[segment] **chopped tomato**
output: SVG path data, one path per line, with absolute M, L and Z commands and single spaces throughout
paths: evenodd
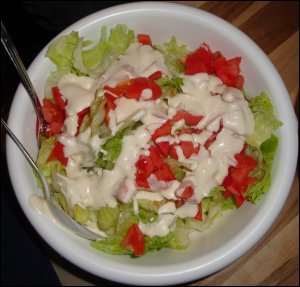
M 206 141 L 204 145 L 205 148 L 208 149 L 210 145 L 214 142 L 218 134 L 223 128 L 223 123 L 221 118 L 219 127 L 218 131 L 214 132 L 213 133 Z
M 153 80 L 153 81 L 158 79 L 162 77 L 162 72 L 161 71 L 157 71 L 155 72 L 148 77 L 149 79 Z
M 186 201 L 194 195 L 194 191 L 193 186 L 187 186 L 179 197 L 184 201 Z
M 155 177 L 156 175 L 157 180 L 162 181 L 171 181 L 176 180 L 176 178 L 170 168 L 168 164 L 163 162 L 163 163 L 160 168 L 156 171 L 154 173 Z
M 47 160 L 47 162 L 54 160 L 56 160 L 60 161 L 62 165 L 66 166 L 68 161 L 68 158 L 65 158 L 63 150 L 64 145 L 60 142 L 58 140 L 55 146 L 51 152 Z
M 169 121 L 166 121 L 163 125 L 156 129 L 152 135 L 152 139 L 154 139 L 154 140 L 158 138 L 163 136 L 170 135 L 172 130 L 172 124 L 171 120 L 167 120 Z
M 144 254 L 145 252 L 145 244 L 144 235 L 141 231 L 138 226 L 138 224 L 132 224 L 129 228 L 125 237 L 121 242 L 121 247 L 124 249 L 129 250 L 133 252 L 135 256 L 140 256 Z
M 184 155 L 186 159 L 190 158 L 191 155 L 195 153 L 198 153 L 200 149 L 200 145 L 197 145 L 197 146 L 195 149 L 194 146 L 193 142 L 189 141 L 181 141 L 180 144 L 180 148 L 181 146 Z
M 63 99 L 58 87 L 56 86 L 54 87 L 52 87 L 52 93 L 56 103 L 61 110 L 64 110 L 66 105 L 66 103 Z
M 151 100 L 155 100 L 161 96 L 162 92 L 159 86 L 152 80 L 148 78 L 142 77 L 132 80 L 132 81 L 130 85 L 128 86 L 126 95 L 125 96 L 130 99 L 134 99 L 139 100 L 142 94 L 143 90 L 147 89 L 151 90 L 153 96 L 149 99 Z
M 85 116 L 87 114 L 90 112 L 90 108 L 88 107 L 84 109 L 78 113 L 77 112 L 78 118 L 78 122 L 77 131 L 75 135 L 76 137 L 79 133 L 80 127 Z
M 116 88 L 124 89 L 128 90 L 127 89 L 132 82 L 133 80 L 131 79 L 127 79 L 129 80 L 125 80 L 121 82 L 119 82 L 116 86 Z
M 147 45 L 152 46 L 152 42 L 150 36 L 147 34 L 138 34 L 137 36 L 138 42 L 144 45 Z
M 176 143 L 174 143 L 170 145 L 169 152 L 172 157 L 177 160 L 178 160 L 178 154 L 177 156 L 176 146 L 178 146 L 178 144 Z
M 45 98 L 43 100 L 43 105 L 41 109 L 45 122 L 43 123 L 41 133 L 49 137 L 61 132 L 62 126 L 63 128 L 63 123 L 65 119 L 65 111 L 60 109 L 58 105 L 49 100 Z
M 153 173 L 154 167 L 152 160 L 149 156 L 140 156 L 138 160 L 135 165 L 136 165 L 137 170 L 136 173 L 136 183 L 138 187 L 150 188 L 149 187 L 149 185 L 147 181 L 147 178 Z
M 117 87 L 113 88 L 108 86 L 104 86 L 103 89 L 104 90 L 108 91 L 114 95 L 118 97 L 120 97 L 126 94 L 127 89 L 125 88 Z
M 182 129 L 181 129 L 177 131 L 176 130 L 176 135 L 178 136 L 184 134 L 199 134 L 203 131 L 202 130 L 193 128 L 184 128 Z
M 155 142 L 155 143 L 159 151 L 163 156 L 167 158 L 169 153 L 169 149 L 170 145 L 168 141 L 163 141 L 165 142 L 157 142 L 159 143 Z
M 235 156 L 237 163 L 235 167 L 231 166 L 228 170 L 228 174 L 223 181 L 223 185 L 225 189 L 223 193 L 225 197 L 229 197 L 230 195 L 234 195 L 238 208 L 242 205 L 246 198 L 246 197 L 242 196 L 247 189 L 249 185 L 253 184 L 257 181 L 256 178 L 249 176 L 249 173 L 254 169 L 257 164 L 256 160 L 252 157 L 245 154 L 245 147 L 240 153 Z
M 188 55 L 187 54 L 185 65 L 185 74 L 189 75 L 193 75 L 199 73 L 206 73 L 211 74 L 212 72 L 212 61 L 213 57 L 208 45 L 204 44 L 194 52 Z
M 150 156 L 153 162 L 154 166 L 158 169 L 160 169 L 162 166 L 164 162 L 164 161 L 159 152 L 155 147 L 151 145 L 149 149 L 150 153 Z
M 173 122 L 174 121 L 176 122 L 181 120 L 184 119 L 186 124 L 190 126 L 194 126 L 198 124 L 203 118 L 203 116 L 202 115 L 198 116 L 193 115 L 188 112 L 184 110 L 179 110 L 173 118 Z
M 194 218 L 195 220 L 202 221 L 202 203 L 200 203 L 202 202 L 198 203 L 198 211 Z

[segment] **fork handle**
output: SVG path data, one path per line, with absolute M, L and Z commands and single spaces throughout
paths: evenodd
M 35 111 L 38 116 L 39 121 L 41 117 L 42 119 L 41 110 L 41 105 L 34 87 L 29 77 L 22 61 L 5 27 L 1 20 L 1 41 L 3 45 L 11 60 L 19 74 L 23 85 L 27 91 L 30 98 L 34 107 Z

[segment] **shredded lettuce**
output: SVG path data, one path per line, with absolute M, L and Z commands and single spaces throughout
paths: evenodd
M 260 149 L 256 149 L 252 147 L 248 147 L 247 152 L 253 156 L 258 160 L 258 164 L 254 171 L 250 174 L 259 180 L 257 183 L 249 186 L 249 187 L 244 194 L 244 196 L 248 196 L 252 203 L 257 203 L 262 197 L 269 189 L 271 185 L 271 172 L 274 158 L 278 147 L 279 141 L 278 136 L 272 135 L 271 137 L 261 144 Z
M 173 76 L 175 76 L 179 74 L 184 72 L 184 65 L 181 60 L 186 56 L 189 52 L 186 46 L 187 45 L 178 45 L 175 35 L 170 40 L 169 42 L 161 44 L 154 45 L 154 48 L 161 52 L 163 54 L 165 61 L 165 63 L 172 75 Z
M 50 184 L 52 183 L 52 177 L 54 173 L 58 173 L 64 175 L 65 175 L 65 167 L 57 160 L 52 160 L 48 162 L 47 161 L 48 158 L 53 148 L 55 147 L 56 143 L 56 137 L 53 136 L 43 140 L 39 151 L 37 161 L 37 165 L 39 168 L 43 173 Z M 38 181 L 38 187 L 42 187 L 39 177 L 37 177 Z
M 255 123 L 255 129 L 253 133 L 249 136 L 246 139 L 247 144 L 259 148 L 262 143 L 266 140 L 270 138 L 274 131 L 279 128 L 283 123 L 277 119 L 274 114 L 273 110 L 273 106 L 271 101 L 269 97 L 266 93 L 261 93 L 260 96 L 253 98 L 249 100 L 249 106 L 253 114 Z
M 122 148 L 122 141 L 125 135 L 129 134 L 132 131 L 136 129 L 143 124 L 142 123 L 141 121 L 132 121 L 125 125 L 126 126 L 122 128 L 113 136 L 106 141 L 102 147 L 102 149 L 106 152 L 99 152 L 98 157 L 95 163 L 98 166 L 104 169 L 111 170 L 114 168 L 115 163 L 121 152 Z
M 87 74 L 93 77 L 97 77 L 103 72 L 122 54 L 123 54 L 132 42 L 135 41 L 135 35 L 133 30 L 129 30 L 126 25 L 122 25 L 118 24 L 115 28 L 111 29 L 111 33 L 109 38 L 107 40 L 106 30 L 106 26 L 102 27 L 101 36 L 100 42 L 92 48 L 88 50 L 84 50 L 82 53 L 82 59 L 84 66 L 87 70 Z
M 162 89 L 163 97 L 171 96 L 169 97 L 171 97 L 179 93 L 182 93 L 183 79 L 184 78 L 179 77 L 175 77 L 171 79 L 168 77 L 163 77 L 157 80 L 156 81 L 156 82 L 160 87 Z
M 73 70 L 74 68 L 73 55 L 74 50 L 76 47 L 78 43 L 79 39 L 78 32 L 73 31 L 69 34 L 58 38 L 56 39 L 50 44 L 48 49 L 46 53 L 46 57 L 50 58 L 55 65 L 56 65 L 58 69 L 69 71 Z

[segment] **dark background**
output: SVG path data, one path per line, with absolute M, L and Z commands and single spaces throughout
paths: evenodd
M 1 128 L 1 285 L 29 285 L 33 286 L 50 285 L 61 285 L 50 263 L 49 258 L 63 268 L 79 277 L 96 285 L 116 285 L 116 283 L 97 278 L 78 268 L 64 259 L 52 249 L 45 242 L 31 226 L 17 202 L 8 174 L 5 153 L 5 134 Z M 1 19 L 10 35 L 22 60 L 27 68 L 36 56 L 48 43 L 55 36 L 74 22 L 90 14 L 108 7 L 133 1 L 17 1 L 1 1 Z M 1 117 L 7 120 L 11 103 L 15 92 L 20 82 L 18 75 L 1 44 Z

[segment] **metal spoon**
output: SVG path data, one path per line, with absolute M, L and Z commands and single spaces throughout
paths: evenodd
M 41 179 L 43 187 L 44 196 L 49 207 L 53 215 L 57 220 L 74 233 L 90 240 L 104 239 L 102 235 L 97 234 L 86 228 L 82 225 L 78 223 L 74 220 L 68 215 L 53 201 L 48 183 L 43 173 L 37 166 L 34 161 L 21 143 L 10 129 L 4 120 L 1 117 L 1 123 L 6 130 L 8 134 L 11 138 L 16 144 L 21 151 L 32 167 L 39 175 Z
M 41 105 L 35 89 L 30 79 L 22 61 L 5 27 L 1 20 L 1 41 L 4 47 L 16 69 L 20 75 L 21 81 L 29 96 L 34 107 L 38 122 L 38 135 L 37 137 L 38 145 L 40 148 L 40 132 L 45 122 L 42 112 Z

